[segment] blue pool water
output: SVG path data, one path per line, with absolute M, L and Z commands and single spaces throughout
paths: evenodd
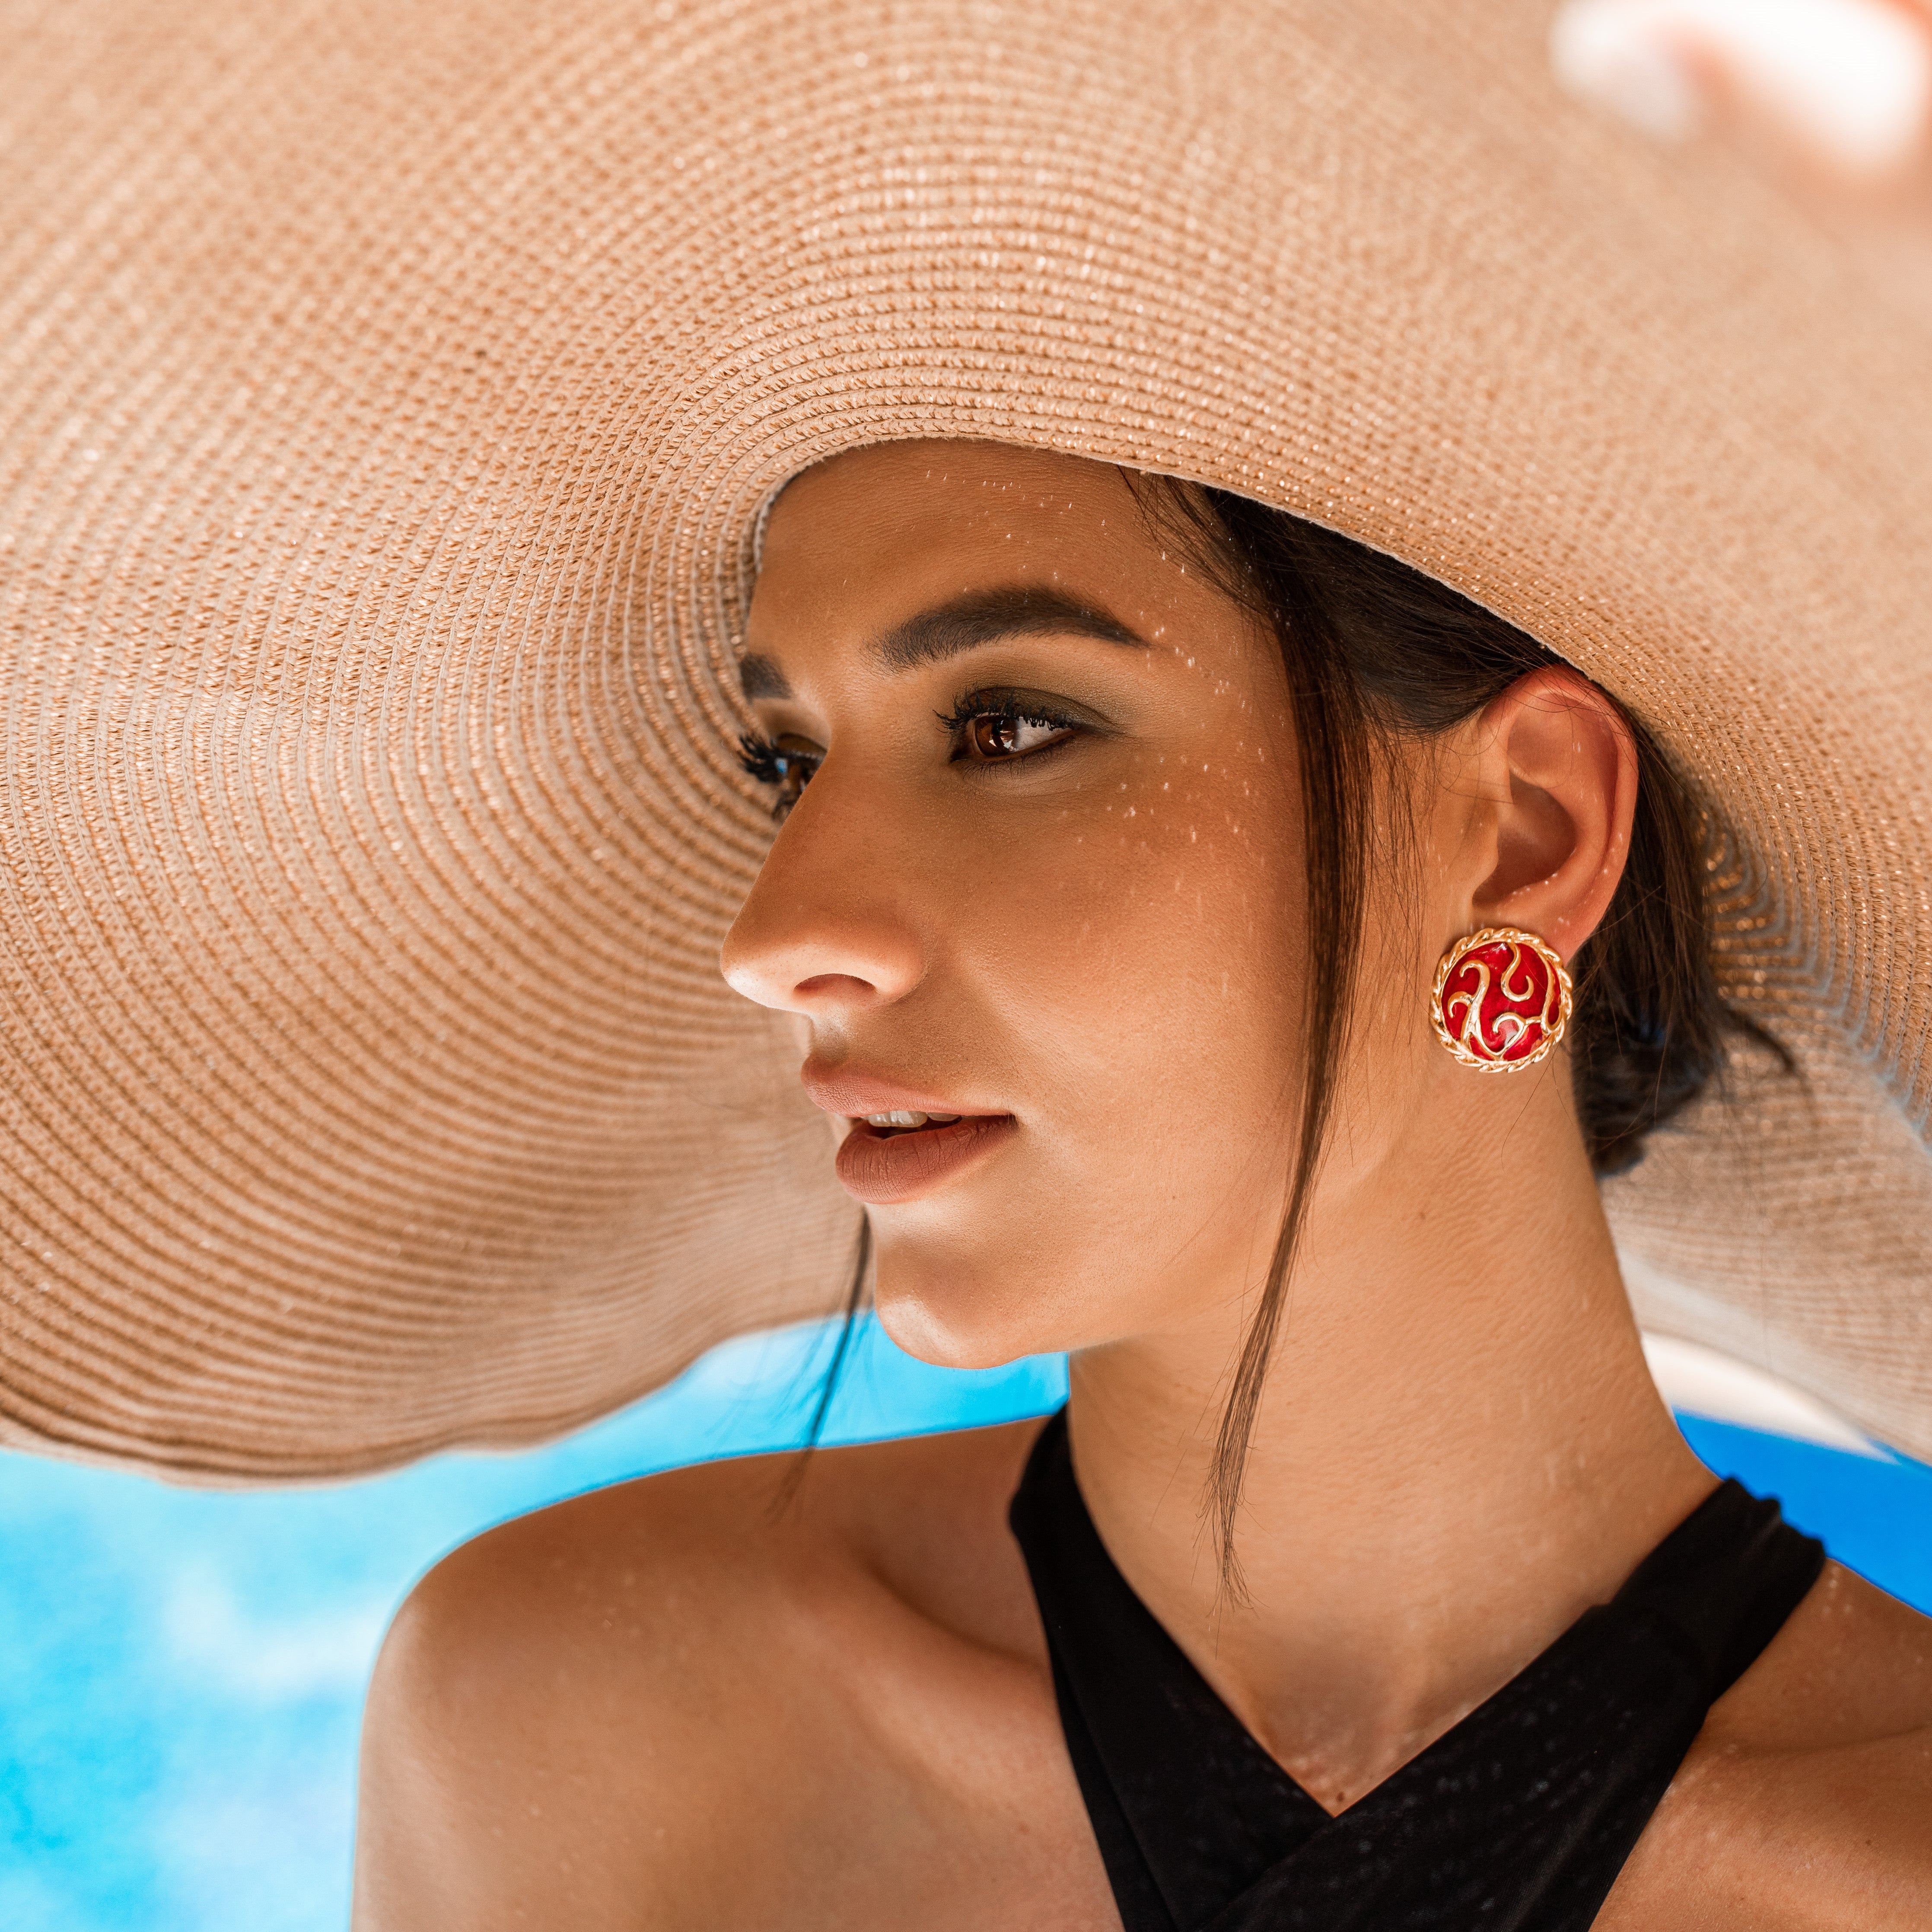
M 390 1476 L 302 1490 L 236 1494 L 176 1490 L 140 1478 L 15 1456 L 0 1456 L 0 1928 L 32 1932 L 341 1932 L 347 1911 L 357 1712 L 382 1629 L 412 1580 L 442 1552 L 495 1521 L 589 1486 L 711 1456 L 789 1447 L 805 1430 L 829 1344 L 823 1331 L 806 1328 L 729 1343 L 655 1396 L 556 1445 L 520 1454 L 444 1456 Z M 1709 1466 L 1782 1498 L 1792 1520 L 1824 1537 L 1834 1554 L 1900 1596 L 1932 1610 L 1932 1469 L 1912 1462 L 1860 1456 L 1688 1417 L 1684 1432 Z M 833 1406 L 826 1436 L 833 1442 L 988 1422 L 1045 1412 L 1064 1396 L 1064 1364 L 1047 1358 L 979 1375 L 952 1374 L 910 1361 L 868 1323 Z

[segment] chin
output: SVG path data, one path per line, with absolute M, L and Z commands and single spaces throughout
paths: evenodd
M 956 1257 L 904 1255 L 882 1242 L 877 1267 L 874 1303 L 880 1324 L 895 1344 L 914 1358 L 938 1367 L 980 1370 L 1000 1366 L 1026 1355 L 1063 1352 L 1072 1345 L 1060 1322 L 1052 1320 L 1037 1297 L 1016 1288 L 1012 1266 L 977 1265 Z M 1030 1264 L 1026 1273 L 1035 1280 L 1052 1278 Z

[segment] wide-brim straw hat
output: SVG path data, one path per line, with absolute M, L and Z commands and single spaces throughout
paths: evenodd
M 1776 184 L 1716 144 L 1666 154 L 1563 96 L 1550 76 L 1541 0 L 461 0 L 410 8 L 356 0 L 59 0 L 9 8 L 0 81 L 0 608 L 6 649 L 0 878 L 0 1400 L 8 1442 L 211 1478 L 309 1477 L 549 1435 L 641 1393 L 727 1334 L 836 1306 L 857 1222 L 794 1074 L 800 1041 L 719 981 L 718 946 L 771 834 L 767 806 L 735 766 L 734 652 L 760 512 L 786 478 L 834 452 L 896 437 L 986 438 L 1178 474 L 1257 496 L 1397 555 L 1521 625 L 1632 706 L 1726 818 L 1732 842 L 1712 875 L 1723 988 L 1793 1052 L 1798 1078 L 1754 1052 L 1606 1193 L 1646 1322 L 1774 1370 L 1892 1442 L 1932 1450 L 1930 1058 L 1932 361 L 1926 339 Z

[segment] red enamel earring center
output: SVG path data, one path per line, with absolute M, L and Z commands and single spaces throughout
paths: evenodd
M 1573 1004 L 1572 980 L 1559 957 L 1536 935 L 1515 928 L 1484 928 L 1459 940 L 1445 954 L 1437 970 L 1431 995 L 1431 1017 L 1442 1042 L 1464 1064 L 1490 1071 L 1520 1071 L 1540 1061 L 1562 1037 Z

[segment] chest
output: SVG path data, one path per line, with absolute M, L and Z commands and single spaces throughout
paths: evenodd
M 1122 1924 L 1046 1671 L 1012 1667 L 910 1674 L 896 1689 L 886 1651 L 865 1696 L 854 1696 L 849 1684 L 791 1678 L 787 1689 L 759 1700 L 760 1745 L 733 1751 L 730 1766 L 693 1766 L 680 1828 L 690 1854 L 673 1883 L 660 1867 L 643 1923 L 658 1932 L 746 1924 L 780 1932 L 984 1932 L 987 1927 L 1025 1926 L 1030 1932 L 1120 1932 Z M 1857 1883 L 1808 1884 L 1806 1874 L 1844 1873 L 1842 1850 L 1857 1834 L 1834 1828 L 1828 1805 L 1809 1786 L 1785 1802 L 1765 1783 L 1771 1771 L 1708 1750 L 1700 1741 L 1640 1838 L 1592 1932 L 1763 1932 L 1768 1925 L 1815 1932 L 1932 1924 L 1932 1894 L 1917 1898 L 1928 1915 L 1846 1919 L 1832 1910 L 1833 1894 L 1862 1894 Z
M 862 1700 L 794 1684 L 783 1720 L 769 1726 L 767 1752 L 737 1756 L 729 1791 L 715 1791 L 706 1818 L 693 1818 L 695 1882 L 661 1924 L 713 1931 L 720 1924 L 825 1932 L 984 1932 L 990 1926 L 1026 1926 L 1030 1932 L 1120 1932 L 1112 1891 L 1066 1752 L 1049 1679 L 1014 1668 L 971 1686 L 872 1684 Z

